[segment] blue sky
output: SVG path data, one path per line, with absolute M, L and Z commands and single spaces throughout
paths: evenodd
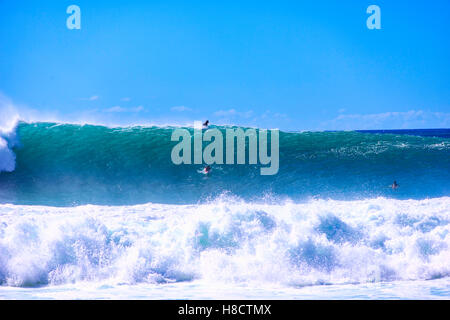
M 132 1 L 22 1 L 0 0 L 0 103 L 3 107 L 11 105 L 25 118 L 37 120 L 83 121 L 108 124 L 153 124 L 189 123 L 195 120 L 209 119 L 213 123 L 246 125 L 293 130 L 414 128 L 450 127 L 450 4 L 449 0 L 423 1 L 361 1 Z M 66 27 L 67 7 L 74 4 L 81 8 L 81 30 L 70 30 Z M 381 30 L 368 30 L 366 8 L 374 3 L 381 8 Z

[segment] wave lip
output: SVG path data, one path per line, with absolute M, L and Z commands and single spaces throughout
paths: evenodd
M 4 171 L 9 172 L 10 172 L 14 171 L 15 167 L 15 155 L 12 150 L 8 147 L 8 142 L 2 138 L 0 136 L 0 172 Z
M 6 120 L 0 121 L 0 173 L 3 171 L 7 172 L 11 172 L 15 170 L 15 161 L 16 157 L 12 149 L 12 148 L 18 144 L 18 139 L 16 133 L 17 128 L 18 124 L 18 118 L 14 117 L 10 121 L 6 122 Z
M 102 282 L 106 284 L 171 283 L 197 280 L 212 283 L 240 283 L 279 284 L 291 287 L 327 284 L 363 283 L 436 279 L 450 276 L 450 221 L 448 217 L 450 198 L 446 197 L 426 200 L 397 200 L 382 198 L 353 201 L 315 200 L 304 203 L 287 202 L 279 204 L 254 203 L 223 197 L 207 204 L 191 205 L 173 205 L 151 204 L 115 207 L 90 205 L 70 208 L 0 205 L 0 285 L 30 287 L 85 282 Z

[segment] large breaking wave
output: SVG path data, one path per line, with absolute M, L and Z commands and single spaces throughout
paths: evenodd
M 198 172 L 202 165 L 174 165 L 171 160 L 171 151 L 176 143 L 170 139 L 174 127 L 146 127 L 110 128 L 102 126 L 47 123 L 22 123 L 0 139 L 0 203 L 35 205 L 73 206 L 87 204 L 110 205 L 129 205 L 149 203 L 186 204 L 206 201 L 226 192 L 230 192 L 248 201 L 259 200 L 269 195 L 279 199 L 288 198 L 297 201 L 305 201 L 311 198 L 350 200 L 380 197 L 403 199 L 421 199 L 450 195 L 450 151 L 449 130 L 438 130 L 429 136 L 352 132 L 280 132 L 280 168 L 278 174 L 271 176 L 260 176 L 260 165 L 213 165 L 213 173 L 208 178 Z M 387 187 L 395 179 L 402 186 L 394 192 Z M 427 131 L 416 130 L 411 134 L 427 135 Z
M 308 285 L 362 283 L 403 280 L 422 280 L 444 278 L 450 276 L 450 197 L 450 155 L 449 130 L 413 131 L 405 135 L 394 132 L 365 133 L 361 132 L 280 132 L 280 170 L 275 176 L 260 176 L 259 165 L 214 165 L 210 177 L 199 174 L 200 165 L 174 165 L 169 157 L 175 143 L 170 140 L 173 127 L 145 127 L 111 128 L 103 126 L 23 122 L 0 133 L 0 285 L 30 287 L 73 283 L 98 282 L 115 284 L 164 283 L 204 280 L 208 283 L 234 283 L 279 284 L 294 287 Z M 401 188 L 392 191 L 388 185 L 397 179 Z

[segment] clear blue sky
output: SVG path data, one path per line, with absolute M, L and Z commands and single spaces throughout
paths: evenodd
M 181 123 L 209 118 L 213 123 L 231 123 L 294 130 L 412 128 L 450 127 L 450 0 L 391 1 L 371 0 L 333 1 L 99 1 L 24 1 L 0 0 L 0 91 L 4 99 L 12 101 L 22 113 L 31 117 L 116 124 Z M 76 3 L 81 9 L 81 30 L 69 30 L 66 26 L 66 7 Z M 370 30 L 366 27 L 367 7 L 376 3 L 381 9 L 381 30 Z

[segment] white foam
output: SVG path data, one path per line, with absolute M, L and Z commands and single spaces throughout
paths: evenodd
M 0 205 L 0 284 L 14 286 L 29 286 L 92 282 L 115 284 L 164 283 L 196 280 L 211 283 L 233 283 L 274 284 L 292 286 L 377 282 L 382 281 L 421 280 L 446 277 L 450 275 L 450 226 L 449 221 L 450 197 L 425 200 L 395 200 L 382 198 L 357 201 L 314 200 L 304 204 L 284 203 L 279 205 L 255 204 L 228 199 L 220 199 L 208 204 L 187 206 L 150 204 L 124 207 L 90 206 L 66 208 Z

